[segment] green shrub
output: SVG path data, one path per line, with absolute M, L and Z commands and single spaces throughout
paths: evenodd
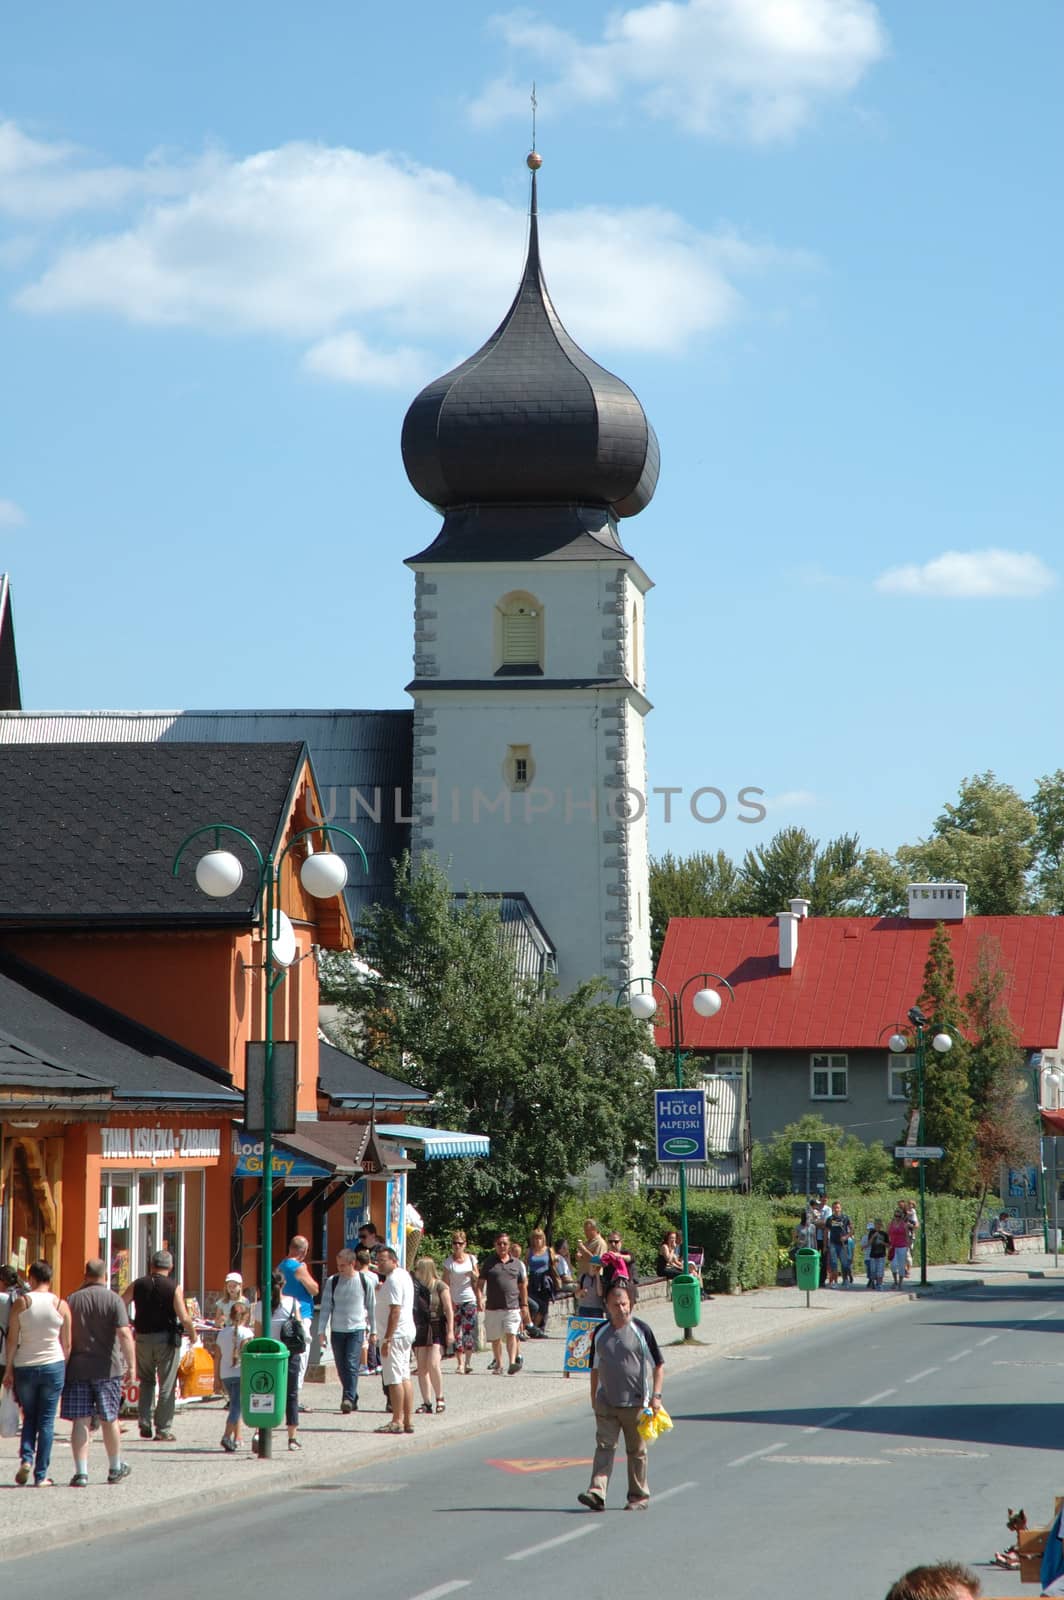
M 871 1192 L 889 1183 L 894 1165 L 891 1153 L 881 1144 L 867 1145 L 855 1135 L 815 1114 L 810 1113 L 783 1128 L 768 1142 L 756 1142 L 752 1149 L 752 1179 L 755 1193 L 779 1196 L 789 1194 L 791 1178 L 791 1146 L 793 1142 L 824 1142 L 828 1189 L 833 1199 L 837 1191 Z
M 929 1265 L 942 1265 L 966 1261 L 969 1255 L 971 1229 L 975 1223 L 978 1201 L 974 1198 L 927 1194 L 926 1199 L 927 1254 Z M 900 1198 L 915 1198 L 911 1191 L 899 1184 L 867 1193 L 831 1189 L 829 1199 L 841 1201 L 842 1211 L 851 1218 L 858 1244 L 854 1262 L 863 1268 L 863 1256 L 859 1247 L 867 1224 L 879 1216 L 887 1227 Z M 790 1238 L 804 1208 L 801 1195 L 771 1200 L 778 1237 L 788 1228 Z M 913 1254 L 918 1259 L 918 1235 Z
M 571 1260 L 575 1261 L 577 1243 L 583 1238 L 583 1225 L 586 1218 L 595 1217 L 604 1236 L 613 1228 L 620 1233 L 626 1248 L 632 1253 L 640 1277 L 652 1276 L 663 1235 L 674 1224 L 653 1198 L 621 1187 L 591 1195 L 586 1190 L 575 1192 L 563 1201 L 556 1214 L 553 1231 L 554 1240 L 565 1237 L 569 1244 Z M 517 1231 L 514 1236 L 523 1241 L 525 1235 Z
M 701 1246 L 705 1252 L 703 1278 L 711 1292 L 730 1292 L 775 1284 L 779 1249 L 771 1203 L 762 1197 L 703 1191 L 688 1196 L 689 1238 L 690 1246 Z M 666 1205 L 670 1226 L 680 1228 L 679 1199 L 677 1192 L 670 1192 Z

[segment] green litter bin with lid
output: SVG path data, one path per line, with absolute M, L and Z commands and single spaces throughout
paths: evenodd
M 691 1273 L 680 1273 L 672 1279 L 672 1299 L 675 1322 L 677 1326 L 684 1329 L 699 1326 L 701 1311 L 701 1280 Z
M 270 1338 L 253 1338 L 244 1344 L 241 1351 L 240 1372 L 242 1417 L 247 1426 L 267 1429 L 281 1426 L 285 1420 L 288 1381 L 289 1351 L 280 1341 Z
M 820 1280 L 820 1252 L 813 1247 L 802 1247 L 797 1250 L 795 1259 L 797 1287 L 801 1290 L 814 1291 L 818 1289 Z

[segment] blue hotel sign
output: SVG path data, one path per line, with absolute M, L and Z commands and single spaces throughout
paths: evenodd
M 655 1115 L 656 1155 L 658 1163 L 669 1162 L 703 1162 L 708 1159 L 706 1090 L 702 1089 L 685 1089 L 655 1090 Z

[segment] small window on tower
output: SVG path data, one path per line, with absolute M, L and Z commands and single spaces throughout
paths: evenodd
M 513 790 L 524 790 L 531 784 L 535 769 L 530 747 L 526 745 L 509 745 L 504 766 L 504 774 L 508 787 Z
M 533 595 L 525 593 L 514 593 L 505 597 L 496 607 L 495 647 L 497 673 L 503 675 L 536 675 L 543 673 L 544 643 L 544 627 L 543 608 Z

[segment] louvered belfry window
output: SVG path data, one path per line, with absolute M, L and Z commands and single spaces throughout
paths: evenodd
M 539 665 L 539 645 L 540 633 L 538 612 L 523 607 L 502 616 L 502 656 L 504 665 Z

